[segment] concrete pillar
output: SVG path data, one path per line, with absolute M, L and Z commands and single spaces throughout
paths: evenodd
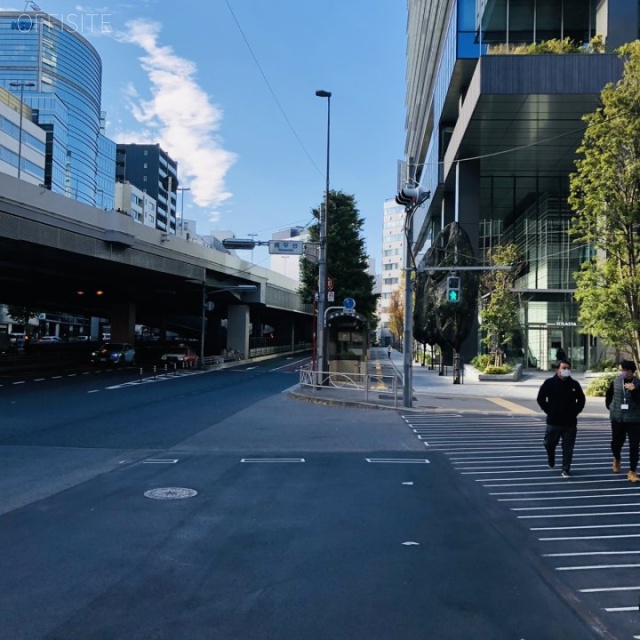
M 114 342 L 128 342 L 133 344 L 135 337 L 135 326 L 136 308 L 134 304 L 130 303 L 113 303 L 111 310 L 111 340 Z
M 230 305 L 228 309 L 227 320 L 227 349 L 236 350 L 243 354 L 244 358 L 248 358 L 249 348 L 249 305 Z

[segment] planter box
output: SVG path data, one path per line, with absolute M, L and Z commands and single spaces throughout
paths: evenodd
M 479 381 L 517 381 L 521 379 L 522 373 L 522 364 L 517 364 L 512 372 L 505 374 L 489 374 L 479 373 L 478 376 Z

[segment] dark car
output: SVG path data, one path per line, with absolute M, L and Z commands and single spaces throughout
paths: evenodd
M 115 364 L 122 365 L 135 363 L 135 349 L 131 344 L 125 343 L 106 343 L 91 354 L 91 362 L 99 364 Z

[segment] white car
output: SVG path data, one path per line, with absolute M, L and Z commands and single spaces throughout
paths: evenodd
M 182 367 L 195 367 L 198 361 L 198 357 L 194 350 L 189 347 L 183 346 L 179 346 L 164 354 L 160 358 L 163 363 L 174 363 Z

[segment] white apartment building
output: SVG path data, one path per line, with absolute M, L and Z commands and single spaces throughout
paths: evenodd
M 280 274 L 299 282 L 300 280 L 300 261 L 302 256 L 298 255 L 290 255 L 270 254 L 270 270 L 274 271 Z M 308 230 L 303 227 L 292 227 L 272 234 L 272 240 L 292 240 L 299 241 L 304 243 L 309 241 L 309 235 Z
M 394 198 L 384 200 L 382 257 L 381 266 L 381 295 L 379 299 L 377 311 L 380 322 L 378 329 L 378 341 L 383 345 L 386 338 L 392 337 L 389 328 L 389 309 L 392 293 L 402 286 L 403 260 L 405 243 L 404 228 L 406 212 L 404 206 L 397 204 Z
M 115 187 L 115 203 L 116 211 L 123 213 L 132 217 L 137 222 L 155 228 L 156 226 L 156 200 L 129 182 L 116 182 Z

